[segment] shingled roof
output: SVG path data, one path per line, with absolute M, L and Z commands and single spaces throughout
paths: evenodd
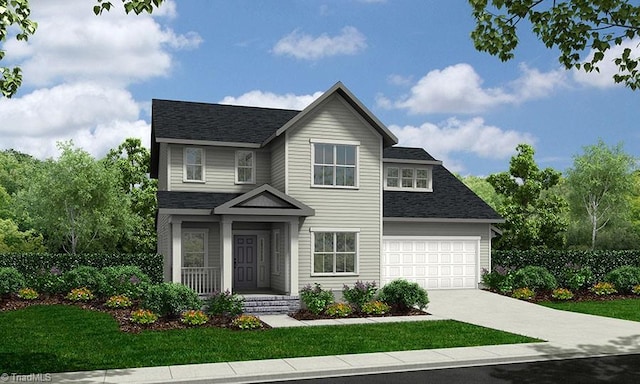
M 388 147 L 383 150 L 383 158 L 388 159 L 410 160 L 433 161 L 437 160 L 422 148 L 402 147 L 396 147 Z
M 241 195 L 237 193 L 223 193 L 201 192 L 166 191 L 165 191 L 157 191 L 157 200 L 158 208 L 163 209 L 208 209 L 212 210 L 216 207 L 229 201 Z

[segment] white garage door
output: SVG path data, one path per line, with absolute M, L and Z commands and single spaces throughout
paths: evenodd
M 382 285 L 398 278 L 404 278 L 410 281 L 416 282 L 426 289 L 446 289 L 477 288 L 478 278 L 479 238 L 415 237 L 383 237 Z

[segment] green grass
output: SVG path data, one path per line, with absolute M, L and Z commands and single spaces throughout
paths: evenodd
M 239 331 L 217 328 L 198 328 L 163 331 L 148 331 L 137 334 L 130 334 L 119 331 L 117 323 L 109 314 L 84 310 L 73 306 L 54 305 L 50 306 L 33 306 L 20 310 L 0 313 L 0 372 L 38 373 L 152 366 L 310 356 L 424 349 L 533 342 L 539 340 L 454 321 L 430 321 L 365 325 L 298 327 L 251 331 Z
M 562 310 L 589 314 L 622 319 L 640 322 L 640 299 L 619 299 L 617 300 L 589 301 L 575 302 L 570 301 L 566 302 L 543 302 L 539 304 L 552 308 Z

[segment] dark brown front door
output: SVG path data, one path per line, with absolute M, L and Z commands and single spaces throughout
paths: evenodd
M 234 277 L 233 286 L 234 290 L 248 290 L 257 288 L 257 253 L 256 251 L 257 235 L 234 235 L 234 247 L 233 251 L 234 263 Z

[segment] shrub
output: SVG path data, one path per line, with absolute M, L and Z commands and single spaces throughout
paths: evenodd
M 361 312 L 368 315 L 380 315 L 388 313 L 390 309 L 389 305 L 381 301 L 375 300 L 377 301 L 371 301 L 362 305 Z
M 34 300 L 38 298 L 39 294 L 34 289 L 30 288 L 23 288 L 18 291 L 18 292 L 17 296 L 21 299 L 28 300 Z
M 528 287 L 524 287 L 522 288 L 518 288 L 513 291 L 511 295 L 514 298 L 524 300 L 530 300 L 534 298 L 535 296 L 535 292 L 529 288 Z
M 552 298 L 553 298 L 557 300 L 571 300 L 574 296 L 572 292 L 568 289 L 564 288 L 557 288 L 552 291 Z
M 69 291 L 75 288 L 80 288 L 82 287 L 87 288 L 93 292 L 100 293 L 104 292 L 106 285 L 106 281 L 105 277 L 99 269 L 89 266 L 80 266 L 65 273 L 63 277 L 65 289 L 65 291 Z
M 398 312 L 407 312 L 413 307 L 417 307 L 421 310 L 427 307 L 429 302 L 427 292 L 415 282 L 409 282 L 403 279 L 397 279 L 390 282 L 383 287 L 382 288 L 379 295 L 379 299 L 387 304 Z
M 116 295 L 108 298 L 109 299 L 105 302 L 105 306 L 109 308 L 117 308 L 119 309 L 124 308 L 128 308 L 132 306 L 132 301 L 127 296 L 123 295 Z
M 151 282 L 149 276 L 142 272 L 140 268 L 136 266 L 115 266 L 102 268 L 102 272 L 105 277 L 106 285 L 104 291 L 104 296 L 123 295 L 135 300 L 141 298 Z
M 132 312 L 131 315 L 130 321 L 137 324 L 146 325 L 154 323 L 157 321 L 158 317 L 156 314 L 149 310 L 145 309 L 139 309 Z
M 209 317 L 201 310 L 189 310 L 182 313 L 181 316 L 180 321 L 185 324 L 194 326 L 206 324 L 209 321 Z
M 523 288 L 527 287 L 533 290 L 551 290 L 557 288 L 557 282 L 554 276 L 544 267 L 532 266 L 528 266 L 518 270 L 514 273 L 513 282 L 515 288 Z
M 333 317 L 345 317 L 349 316 L 352 312 L 352 308 L 349 304 L 345 303 L 335 303 L 330 305 L 325 309 L 325 313 L 330 316 Z
M 513 291 L 513 269 L 500 266 L 501 265 L 495 265 L 491 273 L 485 269 L 483 269 L 482 274 L 482 284 L 491 290 L 503 293 L 507 293 Z
M 357 281 L 352 288 L 345 284 L 342 291 L 343 298 L 357 310 L 361 310 L 362 306 L 366 303 L 372 300 L 375 296 L 378 290 L 375 281 L 371 282 L 365 282 Z
M 202 305 L 197 293 L 192 289 L 180 283 L 163 283 L 155 285 L 151 285 L 144 295 L 141 306 L 161 316 L 178 317 L 183 311 L 190 310 L 196 310 L 201 309 Z
M 625 266 L 614 269 L 605 276 L 605 281 L 613 284 L 617 291 L 626 293 L 631 292 L 631 289 L 636 285 L 640 284 L 640 267 Z
M 317 282 L 313 288 L 309 284 L 300 290 L 300 296 L 307 309 L 316 315 L 320 314 L 324 310 L 331 304 L 334 302 L 334 297 L 333 293 L 329 290 L 323 290 Z
M 24 277 L 17 269 L 9 267 L 10 268 L 0 268 L 0 296 L 5 295 L 16 293 L 25 286 L 25 281 Z
M 87 301 L 91 300 L 95 297 L 91 291 L 91 290 L 85 287 L 80 287 L 82 288 L 75 288 L 70 291 L 65 297 L 66 299 L 77 302 L 80 301 Z
M 575 291 L 585 287 L 589 286 L 593 279 L 593 274 L 590 267 L 586 266 L 580 266 L 576 264 L 571 263 L 567 263 L 562 271 L 560 279 L 559 278 L 560 285 L 568 288 Z
M 633 294 L 640 295 L 640 285 L 635 285 L 632 289 L 631 291 Z
M 64 281 L 63 274 L 56 266 L 46 269 L 40 269 L 36 274 L 32 275 L 27 278 L 29 285 L 34 287 L 37 291 L 53 294 L 64 293 L 62 292 L 68 291 Z
M 596 294 L 601 296 L 604 295 L 609 295 L 617 293 L 616 289 L 615 288 L 612 283 L 606 282 L 599 282 L 593 286 L 590 290 L 592 292 Z
M 234 317 L 239 315 L 243 312 L 244 298 L 232 293 L 228 290 L 224 292 L 214 292 L 205 302 L 207 313 L 213 316 L 223 316 Z
M 253 329 L 258 329 L 262 327 L 262 324 L 258 317 L 251 315 L 242 315 L 233 319 L 232 324 L 233 327 L 240 329 L 248 330 Z

